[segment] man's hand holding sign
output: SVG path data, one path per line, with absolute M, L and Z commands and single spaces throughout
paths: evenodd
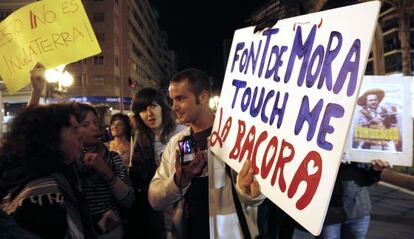
M 251 161 L 247 160 L 246 160 L 239 174 L 237 179 L 239 187 L 243 192 L 245 194 L 252 198 L 258 197 L 260 193 L 260 187 L 258 182 L 254 177 L 254 171 L 252 167 L 251 166 Z

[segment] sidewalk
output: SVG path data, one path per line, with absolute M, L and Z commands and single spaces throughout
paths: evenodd
M 369 190 L 372 204 L 371 222 L 366 239 L 397 239 L 414 238 L 414 192 L 410 191 L 404 192 L 397 188 L 393 188 L 392 185 L 384 183 L 380 183 L 377 185 L 371 186 Z

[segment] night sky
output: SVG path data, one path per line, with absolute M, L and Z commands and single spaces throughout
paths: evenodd
M 223 43 L 225 39 L 232 39 L 235 30 L 246 26 L 244 20 L 266 0 L 208 0 L 204 1 L 198 0 L 180 0 L 176 1 L 158 0 L 151 0 L 151 4 L 159 11 L 159 22 L 161 29 L 167 32 L 169 37 L 168 44 L 171 49 L 175 50 L 178 57 L 177 70 L 181 70 L 190 67 L 195 67 L 204 71 L 213 78 L 214 83 L 213 88 L 216 89 L 221 88 L 222 81 L 224 76 Z

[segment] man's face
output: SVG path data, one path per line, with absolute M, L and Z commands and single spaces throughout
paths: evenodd
M 185 79 L 178 82 L 171 82 L 169 86 L 169 96 L 172 100 L 173 104 L 171 109 L 176 113 L 177 119 L 180 123 L 191 123 L 195 122 L 200 115 L 202 105 L 196 103 L 196 97 L 190 89 L 188 79 Z
M 367 106 L 371 109 L 376 109 L 378 106 L 378 99 L 377 95 L 368 95 L 367 98 Z

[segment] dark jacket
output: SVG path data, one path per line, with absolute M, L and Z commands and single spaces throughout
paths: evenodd
M 367 187 L 372 185 L 380 180 L 381 172 L 373 170 L 370 164 L 353 162 L 349 164 L 341 163 L 338 173 L 325 221 L 325 225 L 327 225 L 344 222 L 346 220 L 359 218 L 370 214 L 371 206 L 368 189 Z
M 157 167 L 155 163 L 155 156 L 152 141 L 148 147 L 143 147 L 139 144 L 136 144 L 134 148 L 134 153 L 131 162 L 131 166 L 129 169 L 129 173 L 134 189 L 136 197 L 133 205 L 128 214 L 128 222 L 124 227 L 126 239 L 139 238 L 160 239 L 165 238 L 164 219 L 162 211 L 157 211 L 152 208 L 148 200 L 148 191 L 149 185 Z

